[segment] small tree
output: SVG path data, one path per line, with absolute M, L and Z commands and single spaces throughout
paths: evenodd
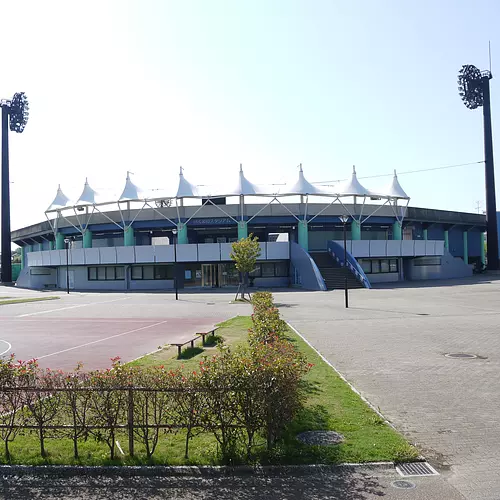
M 254 237 L 252 233 L 248 237 L 240 239 L 240 240 L 232 244 L 232 251 L 230 255 L 231 259 L 235 262 L 235 265 L 241 276 L 241 279 L 235 299 L 236 299 L 241 292 L 241 297 L 243 300 L 248 282 L 248 274 L 255 269 L 257 259 L 261 253 L 260 247 L 258 241 L 258 237 Z

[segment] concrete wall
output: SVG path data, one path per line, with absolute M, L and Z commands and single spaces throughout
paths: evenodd
M 307 251 L 306 251 L 296 243 L 291 243 L 291 262 L 293 266 L 297 271 L 301 278 L 302 287 L 308 290 L 326 290 L 326 286 L 319 270 L 316 264 Z
M 397 273 L 384 273 L 370 274 L 366 274 L 367 278 L 369 279 L 370 283 L 380 283 L 395 282 L 400 281 L 399 277 L 399 273 L 395 272 Z
M 404 260 L 404 275 L 407 280 L 421 280 L 446 279 L 468 277 L 472 276 L 473 272 L 473 266 L 465 264 L 462 258 L 453 256 L 448 252 L 446 252 L 441 258 L 441 265 L 433 265 L 419 266 L 415 265 L 415 259 Z

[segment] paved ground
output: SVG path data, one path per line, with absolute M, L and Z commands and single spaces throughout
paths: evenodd
M 98 472 L 92 475 L 74 474 L 57 476 L 41 474 L 35 475 L 31 472 L 20 475 L 0 470 L 0 498 L 11 500 L 42 499 L 51 500 L 95 500 L 99 499 L 144 500 L 176 499 L 181 500 L 318 500 L 371 500 L 383 498 L 387 500 L 463 500 L 462 496 L 450 488 L 441 477 L 411 479 L 412 489 L 395 488 L 394 481 L 402 480 L 393 470 L 371 469 L 364 467 L 333 468 L 322 473 L 301 473 L 286 471 L 280 474 L 254 475 L 240 475 L 232 477 L 211 477 L 203 474 L 196 476 L 169 476 L 164 473 L 126 477 L 115 477 Z
M 400 287 L 350 291 L 351 306 L 347 311 L 343 305 L 343 292 L 301 294 L 297 296 L 277 292 L 276 299 L 289 307 L 282 307 L 283 315 L 374 405 L 400 430 L 421 449 L 427 458 L 441 469 L 450 471 L 448 481 L 467 498 L 473 500 L 499 500 L 500 494 L 500 281 L 470 279 L 450 287 L 452 281 L 436 287 L 423 286 L 412 288 Z M 452 359 L 445 357 L 444 353 L 469 353 L 479 355 L 477 359 Z
M 343 486 L 343 478 L 327 476 L 308 480 L 293 478 L 284 479 L 211 480 L 205 483 L 192 480 L 178 482 L 161 478 L 155 483 L 144 481 L 144 491 L 138 489 L 139 479 L 132 483 L 119 479 L 108 484 L 113 498 L 249 498 L 266 497 L 266 491 L 274 498 L 413 498 L 491 500 L 500 500 L 500 348 L 500 281 L 476 279 L 410 288 L 395 287 L 350 291 L 351 306 L 347 311 L 343 306 L 343 292 L 276 292 L 275 296 L 285 317 L 315 346 L 400 430 L 421 449 L 442 474 L 439 478 L 421 478 L 413 490 L 397 490 L 389 485 L 398 476 L 376 473 L 352 475 L 351 491 Z M 171 294 L 75 294 L 51 302 L 0 306 L 0 338 L 13 344 L 12 350 L 24 357 L 52 355 L 41 361 L 73 366 L 76 359 L 99 365 L 116 355 L 131 359 L 168 341 L 168 335 L 179 335 L 183 320 L 190 321 L 189 330 L 204 322 L 213 323 L 238 314 L 249 314 L 249 306 L 242 304 L 229 304 L 233 294 L 185 294 L 177 304 Z M 55 482 L 48 488 L 35 479 L 9 482 L 3 498 L 22 498 L 22 488 L 26 487 L 24 498 L 106 498 L 96 483 L 75 487 L 75 495 L 60 482 Z M 477 360 L 451 359 L 443 355 L 452 352 L 478 354 Z M 40 293 L 0 288 L 0 295 L 36 295 Z M 8 345 L 0 342 L 0 354 Z

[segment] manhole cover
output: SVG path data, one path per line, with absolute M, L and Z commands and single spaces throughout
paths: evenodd
M 335 445 L 340 443 L 345 439 L 342 435 L 333 431 L 307 431 L 297 435 L 297 439 L 303 443 L 309 445 L 323 445 L 321 446 Z
M 409 481 L 403 480 L 398 480 L 393 482 L 392 481 L 391 485 L 396 488 L 403 489 L 409 489 L 414 488 L 417 486 L 415 484 Z
M 478 357 L 478 356 L 474 354 L 462 353 L 448 353 L 444 355 L 446 356 L 445 357 L 457 359 L 474 359 Z
M 426 462 L 412 462 L 410 463 L 401 463 L 396 466 L 396 469 L 399 474 L 404 477 L 413 476 L 427 476 L 440 475 L 431 465 Z

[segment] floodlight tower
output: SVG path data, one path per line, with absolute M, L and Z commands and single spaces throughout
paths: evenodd
M 29 105 L 26 96 L 24 92 L 15 93 L 11 100 L 4 99 L 0 100 L 0 106 L 2 110 L 2 149 L 1 172 L 1 209 L 2 213 L 1 218 L 1 269 L 0 282 L 9 284 L 12 280 L 11 251 L 10 210 L 10 194 L 8 136 L 9 130 L 19 133 L 23 132 L 28 120 L 29 112 Z
M 458 77 L 459 93 L 466 107 L 470 109 L 474 109 L 483 106 L 485 164 L 486 217 L 487 221 L 487 268 L 491 270 L 499 270 L 498 233 L 496 207 L 495 181 L 494 176 L 493 143 L 491 117 L 490 94 L 490 86 L 489 82 L 492 78 L 491 71 L 481 71 L 473 65 L 465 65 L 460 69 Z

